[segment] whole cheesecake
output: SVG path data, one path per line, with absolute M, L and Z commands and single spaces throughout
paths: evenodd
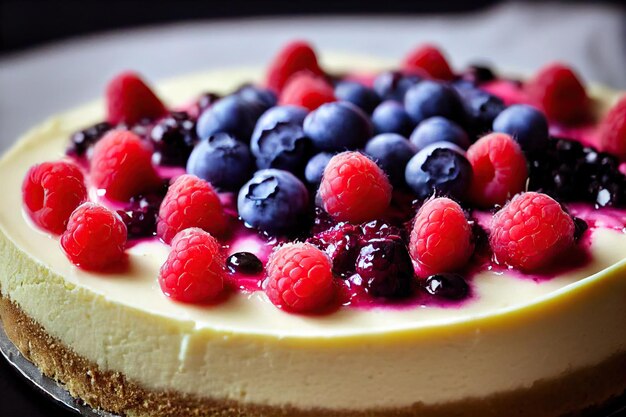
M 81 268 L 62 250 L 57 236 L 37 227 L 24 209 L 22 189 L 29 168 L 41 162 L 64 158 L 70 135 L 107 118 L 102 101 L 54 117 L 25 134 L 0 160 L 3 196 L 0 206 L 0 314 L 6 333 L 24 355 L 76 397 L 97 408 L 128 416 L 549 416 L 579 415 L 622 394 L 626 389 L 626 210 L 602 202 L 564 201 L 569 213 L 585 225 L 572 248 L 543 268 L 531 271 L 473 256 L 469 263 L 459 269 L 468 281 L 461 296 L 438 297 L 436 279 L 441 270 L 422 277 L 411 238 L 405 237 L 418 275 L 408 297 L 378 297 L 372 286 L 363 290 L 359 279 L 334 278 L 340 286 L 334 307 L 303 313 L 277 305 L 268 293 L 269 271 L 249 275 L 231 272 L 231 290 L 209 300 L 177 302 L 158 279 L 172 250 L 161 238 L 128 238 L 123 265 L 103 270 Z M 170 108 L 187 109 L 199 93 L 209 91 L 225 96 L 245 83 L 261 82 L 260 71 L 236 69 L 184 77 L 159 85 L 158 94 Z M 222 243 L 225 256 L 248 252 L 264 265 L 279 257 L 273 253 L 287 239 L 239 225 Z M 372 59 L 330 55 L 324 61 L 325 70 L 334 74 L 363 73 L 378 74 L 390 66 Z M 586 143 L 596 122 L 575 127 L 550 121 L 551 134 Z M 483 87 L 509 104 L 518 99 L 517 83 L 495 79 L 485 83 Z M 618 94 L 592 90 L 592 113 L 600 120 L 616 100 Z M 319 242 L 320 219 L 306 233 L 287 240 Z M 471 218 L 488 230 L 492 214 L 484 207 L 473 212 Z M 186 171 L 182 165 L 158 168 L 160 178 L 175 178 Z M 104 202 L 87 172 L 89 200 Z M 235 211 L 232 192 L 219 192 L 223 206 Z M 124 206 L 107 200 L 106 205 L 113 210 Z M 333 222 L 330 229 L 337 230 L 347 222 Z M 321 207 L 330 213 L 330 203 Z

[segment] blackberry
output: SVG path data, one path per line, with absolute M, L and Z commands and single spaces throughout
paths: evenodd
M 460 300 L 466 298 L 469 294 L 470 288 L 462 275 L 454 273 L 443 273 L 430 276 L 424 282 L 423 287 L 426 292 L 434 296 L 450 300 Z
M 72 156 L 81 157 L 85 155 L 88 149 L 94 145 L 105 133 L 112 129 L 113 126 L 107 122 L 101 122 L 73 134 L 70 139 L 70 144 L 66 150 L 66 154 Z
M 154 194 L 148 195 L 140 195 L 132 197 L 129 205 L 122 210 L 117 211 L 127 227 L 129 239 L 144 238 L 156 235 L 156 225 L 159 208 L 164 195 Z
M 186 112 L 173 112 L 158 122 L 151 130 L 149 134 L 149 138 L 154 145 L 155 151 L 154 156 L 156 164 L 171 166 L 184 166 L 197 140 L 195 132 L 195 123 Z

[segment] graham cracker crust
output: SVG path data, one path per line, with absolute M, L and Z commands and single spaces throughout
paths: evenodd
M 279 407 L 239 403 L 235 401 L 201 398 L 174 392 L 158 392 L 145 389 L 120 373 L 100 370 L 97 365 L 81 357 L 47 333 L 44 328 L 28 316 L 15 304 L 0 294 L 0 314 L 6 333 L 26 358 L 33 362 L 46 375 L 61 383 L 73 396 L 81 399 L 93 407 L 132 417 L 176 417 L 191 416 L 206 417 L 371 417 L 503 417 L 530 416 L 535 417 L 588 416 L 594 414 L 592 409 L 626 392 L 626 351 L 614 356 L 597 366 L 572 372 L 559 379 L 538 382 L 528 389 L 494 395 L 483 399 L 468 399 L 454 403 L 432 406 L 417 403 L 410 407 L 399 409 L 360 411 L 318 409 L 312 410 L 301 410 L 291 406 Z

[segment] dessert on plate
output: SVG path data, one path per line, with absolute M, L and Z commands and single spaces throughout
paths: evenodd
M 4 199 L 0 205 L 0 314 L 6 333 L 28 359 L 90 406 L 126 416 L 547 416 L 581 415 L 626 392 L 626 99 L 618 93 L 586 87 L 571 67 L 551 63 L 524 81 L 501 75 L 481 65 L 454 72 L 438 48 L 425 44 L 410 52 L 399 66 L 360 57 L 330 55 L 320 62 L 309 44 L 298 41 L 284 46 L 265 71 L 229 69 L 175 79 L 153 90 L 134 72 L 119 73 L 106 87 L 105 100 L 54 117 L 25 134 L 0 160 Z

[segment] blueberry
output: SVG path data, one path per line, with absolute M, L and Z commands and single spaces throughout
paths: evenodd
M 343 101 L 324 104 L 307 116 L 304 121 L 304 132 L 312 141 L 315 148 L 321 151 L 333 151 L 352 150 L 362 148 L 373 133 L 373 128 L 368 116 L 359 108 L 351 103 Z
M 404 108 L 404 106 L 399 102 L 392 100 L 387 100 L 378 105 L 372 114 L 372 121 L 376 133 L 396 133 L 406 137 L 409 135 L 415 126 L 415 124 Z
M 261 273 L 263 270 L 263 265 L 257 256 L 249 252 L 238 252 L 231 255 L 227 258 L 226 265 L 230 273 L 239 273 L 247 275 L 255 275 Z
M 432 116 L 442 116 L 451 120 L 461 120 L 463 116 L 463 106 L 460 98 L 455 89 L 445 84 L 429 80 L 423 81 L 409 89 L 406 94 L 404 101 L 405 109 L 414 122 L 418 123 Z
M 479 85 L 496 79 L 495 74 L 492 69 L 487 66 L 479 64 L 474 64 L 469 66 L 462 76 L 462 79 L 470 82 L 475 85 Z
M 257 122 L 252 135 L 252 141 L 258 140 L 263 130 L 271 129 L 278 123 L 289 123 L 302 126 L 303 121 L 308 113 L 307 109 L 303 107 L 291 105 L 287 105 L 283 106 L 279 106 L 273 107 L 264 112 Z
M 201 95 L 198 99 L 196 103 L 197 108 L 201 112 L 205 110 L 216 102 L 221 98 L 221 96 L 215 93 L 211 92 L 206 92 Z
M 544 148 L 548 140 L 549 135 L 548 130 L 548 121 L 542 112 L 529 105 L 520 104 L 511 106 L 502 111 L 493 122 L 493 130 L 497 132 L 502 132 L 511 135 L 520 145 L 524 151 L 532 151 Z
M 424 287 L 425 291 L 434 296 L 451 300 L 460 300 L 466 298 L 469 294 L 469 287 L 463 276 L 455 273 L 443 273 L 439 274 L 433 275 L 427 278 L 424 283 Z
M 356 261 L 356 272 L 370 295 L 377 297 L 394 298 L 404 297 L 410 294 L 412 283 L 414 279 L 414 268 L 406 246 L 401 240 L 393 238 L 382 238 L 371 240 L 362 246 Z
M 373 83 L 373 88 L 382 100 L 394 100 L 399 102 L 403 102 L 407 90 L 422 80 L 420 76 L 408 74 L 404 74 L 398 71 L 388 71 L 380 74 L 376 77 Z
M 380 98 L 376 92 L 373 89 L 369 88 L 358 82 L 352 81 L 340 81 L 335 87 L 335 97 L 339 100 L 347 101 L 352 103 L 360 108 L 367 113 L 371 113 L 380 102 Z
M 260 115 L 260 110 L 262 110 L 262 105 L 258 103 L 254 103 L 243 99 L 237 95 L 230 95 L 219 100 L 203 112 L 198 119 L 197 126 L 197 134 L 200 139 L 205 139 L 216 133 L 228 133 L 234 136 L 241 141 L 247 142 L 251 135 L 257 119 Z
M 434 194 L 449 196 L 462 201 L 472 180 L 472 169 L 471 165 L 464 155 L 462 150 L 455 145 L 448 142 L 440 142 L 431 145 L 418 152 L 407 164 L 405 172 L 405 179 L 410 188 L 415 192 L 420 199 L 424 199 Z
M 246 145 L 227 133 L 217 133 L 198 143 L 193 150 L 187 163 L 187 172 L 207 181 L 219 189 L 224 190 L 236 191 L 240 186 L 248 180 L 253 170 L 253 159 L 250 151 Z
M 251 180 L 243 186 L 239 192 L 237 203 L 239 215 L 248 225 L 273 235 L 280 234 L 289 234 L 302 226 L 302 218 L 307 215 L 309 200 L 308 191 L 303 183 L 290 172 L 274 169 L 264 169 L 256 172 Z
M 493 121 L 506 107 L 503 101 L 499 98 L 495 96 L 477 88 L 463 88 L 458 90 L 462 97 L 466 115 L 465 116 L 466 120 L 465 124 L 468 131 L 472 136 L 477 136 L 489 131 L 492 129 Z
M 405 184 L 404 175 L 405 167 L 409 161 L 417 151 L 414 145 L 404 137 L 394 133 L 386 133 L 375 136 L 365 145 L 365 153 L 372 157 L 388 176 L 392 185 L 399 186 Z
M 150 131 L 149 137 L 154 147 L 154 162 L 161 165 L 172 166 L 184 166 L 197 140 L 196 131 L 196 124 L 186 112 L 173 112 L 158 122 Z
M 270 108 L 276 105 L 277 101 L 277 97 L 274 92 L 266 88 L 261 87 L 248 84 L 241 87 L 234 93 L 244 100 L 256 106 L 260 106 L 265 111 Z
M 279 122 L 269 129 L 263 130 L 259 136 L 253 137 L 251 144 L 251 149 L 256 158 L 256 166 L 261 169 L 268 168 L 275 168 L 285 170 L 300 175 L 307 160 L 311 146 L 310 141 L 305 135 L 302 127 L 296 124 L 285 123 Z
M 311 158 L 306 165 L 304 174 L 307 182 L 312 185 L 319 185 L 321 181 L 324 169 L 334 154 L 326 152 L 321 152 Z
M 159 208 L 164 195 L 154 194 L 140 195 L 132 197 L 129 205 L 122 210 L 117 211 L 127 228 L 129 239 L 145 238 L 154 236 L 156 233 L 156 225 Z
M 463 149 L 467 149 L 471 143 L 466 133 L 459 125 L 452 121 L 440 116 L 435 116 L 424 120 L 419 124 L 413 132 L 410 137 L 411 142 L 420 150 L 431 144 L 442 141 L 456 144 Z
M 73 134 L 70 139 L 70 144 L 65 152 L 69 155 L 78 156 L 84 156 L 88 149 L 92 147 L 103 135 L 114 127 L 107 122 L 101 122 Z

